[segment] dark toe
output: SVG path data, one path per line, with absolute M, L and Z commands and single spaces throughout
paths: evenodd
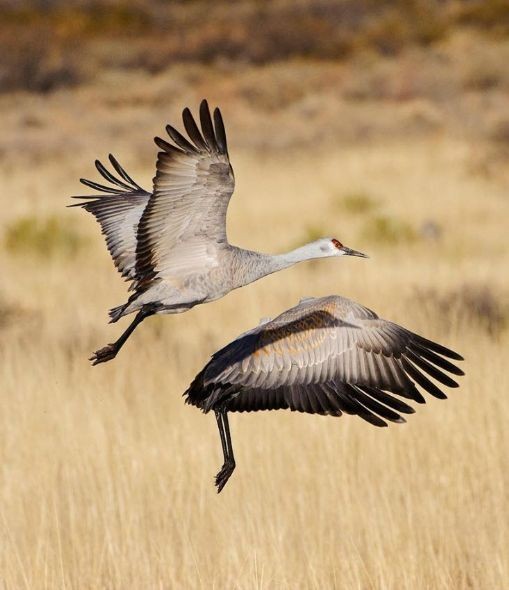
M 106 362 L 115 358 L 117 351 L 113 345 L 108 345 L 100 349 L 93 354 L 89 359 L 92 363 L 93 366 L 103 362 Z
M 217 492 L 220 493 L 226 484 L 233 472 L 235 468 L 235 463 L 231 464 L 225 464 L 218 473 L 215 478 L 215 484 L 217 488 Z

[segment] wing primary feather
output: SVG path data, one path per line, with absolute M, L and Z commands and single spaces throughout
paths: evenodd
M 410 349 L 408 349 L 405 354 L 412 362 L 423 370 L 432 377 L 444 385 L 450 387 L 455 388 L 459 386 L 457 382 L 447 375 L 432 365 L 427 361 L 416 354 Z
M 464 371 L 460 368 L 446 360 L 427 348 L 423 346 L 417 342 L 414 342 L 409 345 L 409 348 L 418 354 L 439 367 L 449 372 L 459 376 L 464 376 Z
M 212 122 L 209 107 L 207 102 L 204 98 L 200 105 L 200 121 L 204 138 L 210 149 L 214 151 L 218 151 L 218 147 Z
M 197 148 L 190 143 L 183 135 L 170 125 L 166 125 L 166 130 L 168 134 L 178 146 L 186 152 L 191 154 L 197 153 Z
M 361 389 L 354 386 L 351 387 L 354 389 L 357 400 L 360 403 L 369 410 L 390 421 L 400 423 L 406 421 L 400 415 L 391 409 L 383 405 L 374 399 L 365 394 Z
M 131 184 L 131 186 L 143 191 L 144 189 L 133 180 L 112 154 L 110 153 L 108 157 L 110 162 L 118 174 L 127 182 Z
M 214 118 L 215 135 L 220 154 L 228 154 L 227 146 L 227 142 L 225 129 L 224 124 L 220 110 L 216 107 L 213 114 Z
M 439 399 L 447 399 L 447 396 L 434 384 L 426 377 L 409 361 L 404 357 L 402 357 L 401 361 L 404 368 L 408 375 L 419 385 L 426 391 L 435 397 Z
M 190 110 L 186 107 L 183 112 L 183 120 L 184 126 L 190 138 L 195 144 L 198 149 L 202 149 L 208 151 L 208 147 L 199 130 L 194 119 Z
M 69 198 L 76 199 L 87 199 L 83 202 L 75 203 L 68 205 L 66 205 L 67 208 L 80 207 L 84 207 L 87 205 L 92 204 L 90 203 L 94 201 L 93 200 L 98 198 L 97 195 L 90 195 L 84 196 L 74 195 Z
M 125 191 L 116 188 L 110 187 L 82 178 L 80 178 L 80 182 L 86 186 L 95 190 L 106 193 L 111 194 L 123 194 Z M 97 198 L 94 194 L 93 198 Z
M 95 160 L 95 164 L 96 168 L 101 175 L 107 180 L 116 185 L 127 190 L 132 190 L 132 187 L 121 181 L 111 174 L 99 160 Z
M 318 397 L 313 386 L 309 385 L 304 387 L 304 391 L 303 393 L 307 398 L 312 409 L 312 413 L 321 414 L 323 413 L 323 409 Z
M 316 383 L 314 389 L 314 393 L 318 403 L 320 404 L 322 410 L 319 413 L 326 415 L 336 410 L 336 408 L 331 406 L 328 397 L 322 384 Z
M 164 140 L 161 138 L 156 136 L 154 139 L 155 144 L 166 153 L 176 153 L 181 154 L 185 153 L 180 149 Z
M 415 413 L 415 409 L 410 406 L 404 402 L 390 395 L 379 389 L 367 386 L 357 386 L 358 389 L 361 389 L 371 397 L 397 411 L 404 413 L 410 414 Z
M 299 400 L 299 405 L 298 409 L 304 411 L 308 413 L 314 413 L 314 409 L 310 398 L 307 394 L 305 386 L 298 385 L 294 385 L 294 389 L 297 393 Z
M 347 413 L 357 415 L 366 421 L 378 427 L 386 427 L 387 423 L 379 417 L 372 413 L 355 399 L 356 391 L 349 385 L 343 382 L 336 390 L 342 401 L 342 408 Z
M 386 422 L 378 416 L 372 413 L 359 403 L 355 402 L 356 407 L 357 405 L 356 413 L 359 417 L 373 425 L 379 427 L 386 427 L 388 426 Z
M 404 384 L 402 389 L 391 391 L 391 393 L 396 393 L 400 396 L 415 401 L 420 404 L 425 404 L 426 400 L 417 388 L 415 384 L 409 377 L 406 373 L 404 367 L 401 362 L 402 358 L 401 355 L 398 359 L 394 359 L 396 365 L 403 376 Z
M 327 397 L 329 405 L 332 409 L 331 413 L 335 416 L 340 416 L 342 415 L 340 399 L 333 387 L 330 383 L 326 382 L 322 384 L 322 391 Z
M 465 359 L 460 355 L 454 351 L 443 346 L 435 342 L 418 335 L 412 334 L 413 339 L 422 345 L 429 349 L 430 349 L 439 354 L 455 360 L 461 361 Z
M 302 406 L 298 389 L 298 386 L 289 385 L 288 389 L 289 393 L 289 406 L 294 410 L 298 411 L 303 412 Z

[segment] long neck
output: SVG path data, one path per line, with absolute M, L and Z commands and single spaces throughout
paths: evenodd
M 236 259 L 241 262 L 235 270 L 236 280 L 240 286 L 253 282 L 265 276 L 289 267 L 299 262 L 316 258 L 316 252 L 311 251 L 307 244 L 294 250 L 282 254 L 272 255 L 243 250 L 243 254 Z
M 269 261 L 269 265 L 271 268 L 270 273 L 275 272 L 289 267 L 299 262 L 316 258 L 316 251 L 314 251 L 309 248 L 309 244 L 305 245 L 285 253 L 271 256 L 268 256 Z

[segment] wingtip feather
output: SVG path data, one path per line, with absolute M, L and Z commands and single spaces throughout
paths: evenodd
M 216 140 L 220 153 L 227 154 L 227 145 L 226 134 L 223 120 L 220 109 L 216 107 L 213 114 L 214 120 L 214 124 Z

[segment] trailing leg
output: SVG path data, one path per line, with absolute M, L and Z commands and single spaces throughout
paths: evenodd
M 234 470 L 236 466 L 232 446 L 227 413 L 225 410 L 217 411 L 216 409 L 215 413 L 221 441 L 224 459 L 224 463 L 221 469 L 216 476 L 215 481 L 218 493 L 223 489 Z
M 134 319 L 117 341 L 102 348 L 95 352 L 89 359 L 92 363 L 93 366 L 114 359 L 119 351 L 136 328 L 146 317 L 153 315 L 154 311 L 143 309 L 141 309 L 137 314 Z

